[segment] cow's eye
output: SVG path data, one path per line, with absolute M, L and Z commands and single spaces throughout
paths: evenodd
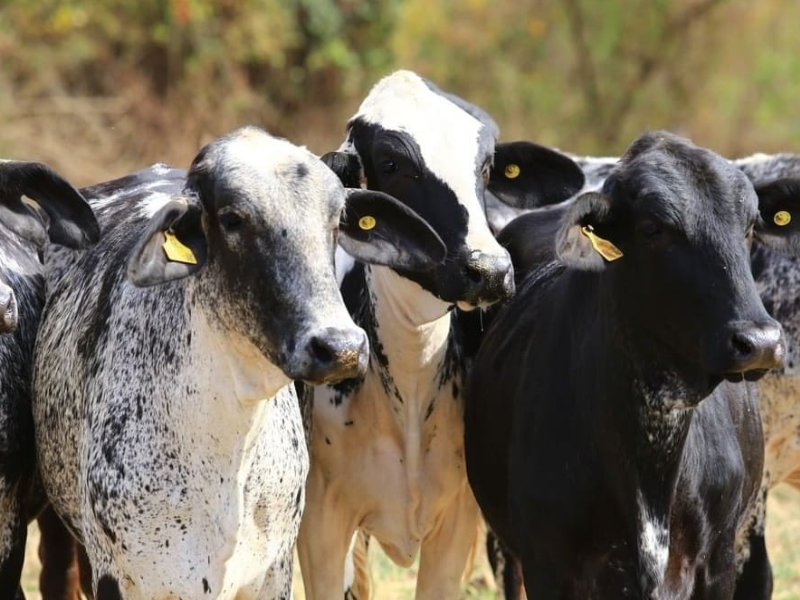
M 219 215 L 219 221 L 222 226 L 227 230 L 231 231 L 239 228 L 243 223 L 243 218 L 237 213 L 232 211 L 228 211 Z
M 396 172 L 398 168 L 397 164 L 394 160 L 390 159 L 384 159 L 379 164 L 380 170 L 385 174 L 392 174 Z
M 641 235 L 647 238 L 655 238 L 661 235 L 664 231 L 662 225 L 654 221 L 648 221 L 641 222 L 639 229 Z

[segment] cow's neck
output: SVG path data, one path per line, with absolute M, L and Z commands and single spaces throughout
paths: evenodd
M 275 396 L 279 391 L 290 383 L 289 379 L 278 367 L 273 364 L 248 340 L 220 324 L 213 315 L 206 315 L 203 309 L 192 311 L 191 322 L 191 350 L 195 362 L 202 363 L 204 368 L 195 370 L 203 375 L 197 379 L 202 379 L 205 384 L 220 392 L 214 403 L 223 411 L 234 408 L 238 412 L 254 408 L 262 402 Z M 217 407 L 207 407 L 213 411 Z
M 374 339 L 370 339 L 373 355 L 372 362 L 377 368 L 394 408 L 395 415 L 405 421 L 412 420 L 419 422 L 423 418 L 426 408 L 443 384 L 443 378 L 447 369 L 447 358 L 451 324 L 451 305 L 435 297 L 413 282 L 384 267 L 371 267 L 365 272 L 374 322 Z
M 628 321 L 616 311 L 614 302 L 610 301 L 603 306 L 614 307 L 602 314 L 605 345 L 599 349 L 611 358 L 612 372 L 606 373 L 605 386 L 610 393 L 606 397 L 612 406 L 600 411 L 598 417 L 607 422 L 605 426 L 617 432 L 612 438 L 619 446 L 618 450 L 609 449 L 628 465 L 623 489 L 622 510 L 638 516 L 635 525 L 641 570 L 645 578 L 644 589 L 654 589 L 663 581 L 667 564 L 671 507 L 679 475 L 683 451 L 696 404 L 709 393 L 706 378 L 695 373 L 687 373 L 688 368 L 655 340 L 647 338 L 640 327 L 623 325 Z M 636 506 L 627 505 L 632 500 Z

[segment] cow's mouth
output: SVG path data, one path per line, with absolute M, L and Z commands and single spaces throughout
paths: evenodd
M 736 383 L 744 381 L 754 382 L 760 379 L 770 371 L 767 369 L 755 369 L 749 371 L 729 373 L 724 374 L 723 377 L 726 381 Z

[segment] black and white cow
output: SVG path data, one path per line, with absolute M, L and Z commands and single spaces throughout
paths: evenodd
M 300 529 L 298 548 L 307 599 L 342 598 L 347 551 L 356 530 L 375 537 L 395 563 L 408 567 L 420 552 L 416 597 L 440 600 L 458 597 L 465 568 L 478 531 L 480 515 L 466 478 L 463 457 L 462 381 L 465 367 L 458 324 L 453 317 L 455 305 L 468 310 L 507 298 L 515 291 L 509 254 L 496 243 L 486 222 L 484 196 L 487 187 L 503 200 L 525 208 L 565 199 L 582 187 L 583 175 L 571 160 L 555 152 L 528 143 L 496 144 L 497 125 L 480 109 L 448 94 L 411 72 L 401 70 L 378 82 L 348 124 L 347 138 L 339 151 L 323 157 L 347 184 L 389 193 L 419 214 L 440 235 L 448 252 L 444 262 L 432 271 L 417 274 L 406 270 L 356 264 L 343 255 L 337 265 L 345 273 L 341 289 L 354 320 L 368 332 L 372 352 L 365 377 L 314 389 L 313 429 L 306 509 Z M 364 595 L 368 580 L 362 570 L 350 593 Z
M 532 598 L 732 598 L 736 579 L 734 538 L 757 497 L 762 465 L 763 441 L 755 388 L 741 379 L 755 380 L 782 362 L 781 329 L 761 305 L 751 271 L 748 247 L 753 229 L 774 234 L 776 227 L 761 220 L 755 192 L 743 173 L 721 158 L 669 133 L 646 134 L 634 143 L 606 181 L 602 190 L 577 197 L 552 232 L 557 259 L 534 265 L 518 293 L 489 328 L 476 360 L 465 412 L 466 459 L 470 483 L 490 525 L 521 560 L 527 593 Z
M 86 201 L 71 185 L 48 167 L 40 163 L 16 161 L 0 161 L 0 300 L 0 393 L 0 597 L 12 599 L 22 595 L 19 585 L 23 562 L 28 521 L 43 507 L 44 501 L 35 486 L 35 455 L 31 405 L 31 384 L 34 344 L 45 297 L 44 278 L 40 257 L 47 241 L 81 248 L 98 241 L 99 227 Z M 41 212 L 26 206 L 24 196 L 36 202 Z
M 737 599 L 750 600 L 771 597 L 772 580 L 764 537 L 766 496 L 769 489 L 782 481 L 800 488 L 800 381 L 798 377 L 800 366 L 800 307 L 796 299 L 800 284 L 800 259 L 794 234 L 800 214 L 800 156 L 792 154 L 756 154 L 731 161 L 750 178 L 758 195 L 763 226 L 753 240 L 750 253 L 752 271 L 759 294 L 769 314 L 781 323 L 785 334 L 786 358 L 784 366 L 767 374 L 757 385 L 766 448 L 764 474 L 761 491 L 752 518 L 740 535 L 737 560 L 743 573 L 737 585 Z M 562 203 L 513 220 L 499 233 L 498 240 L 511 254 L 517 281 L 521 281 L 531 268 L 555 257 L 554 235 L 563 217 L 570 209 L 570 203 Z M 595 175 L 605 178 L 617 162 L 616 158 L 583 158 L 575 159 L 585 170 L 588 180 Z M 519 215 L 519 210 L 505 209 L 506 216 L 512 211 Z M 506 574 L 506 579 L 513 577 L 513 571 Z
M 36 347 L 33 410 L 42 481 L 54 508 L 85 547 L 91 566 L 96 599 L 290 598 L 292 551 L 304 501 L 303 489 L 308 465 L 300 413 L 292 378 L 317 383 L 360 375 L 367 366 L 367 339 L 347 314 L 334 278 L 333 258 L 336 239 L 357 257 L 411 270 L 432 268 L 445 257 L 439 237 L 407 208 L 381 193 L 355 190 L 347 196 L 337 177 L 311 153 L 254 128 L 240 129 L 211 143 L 199 153 L 185 177 L 154 171 L 94 189 L 93 204 L 104 232 L 100 244 L 64 264 L 64 257 L 54 257 L 56 280 L 50 292 Z

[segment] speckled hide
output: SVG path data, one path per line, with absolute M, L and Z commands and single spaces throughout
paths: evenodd
M 34 344 L 45 299 L 45 283 L 40 257 L 49 241 L 81 248 L 95 241 L 99 234 L 98 225 L 86 201 L 69 183 L 43 164 L 0 159 L 0 598 L 22 598 L 20 579 L 25 549 L 27 523 L 46 504 L 40 486 L 36 485 L 34 436 L 31 412 L 31 391 Z M 37 203 L 39 208 L 34 212 L 21 207 L 23 195 Z M 62 573 L 55 573 L 51 583 L 65 594 Z M 44 563 L 43 574 L 48 575 L 49 563 Z M 41 213 L 49 217 L 43 221 Z
M 31 370 L 35 338 L 44 301 L 44 280 L 35 245 L 20 238 L 0 226 L 0 276 L 14 291 L 18 311 L 17 326 L 14 332 L 0 335 L 0 465 L 0 580 L 0 597 L 14 599 L 21 574 L 29 512 L 40 508 L 42 499 L 31 498 L 35 469 L 33 427 L 30 411 Z
M 36 351 L 34 416 L 43 482 L 56 510 L 84 545 L 92 566 L 94 594 L 99 600 L 286 599 L 291 598 L 292 552 L 303 506 L 308 459 L 300 413 L 291 378 L 325 381 L 329 378 L 309 366 L 317 359 L 366 358 L 365 336 L 345 311 L 333 273 L 334 234 L 346 196 L 339 180 L 310 152 L 247 127 L 213 142 L 199 153 L 188 174 L 160 166 L 88 190 L 104 232 L 100 244 L 83 254 L 57 253 L 50 257 L 54 274 Z M 194 253 L 198 265 L 178 263 L 160 250 L 167 230 Z M 331 380 L 356 374 L 354 368 L 340 366 Z

